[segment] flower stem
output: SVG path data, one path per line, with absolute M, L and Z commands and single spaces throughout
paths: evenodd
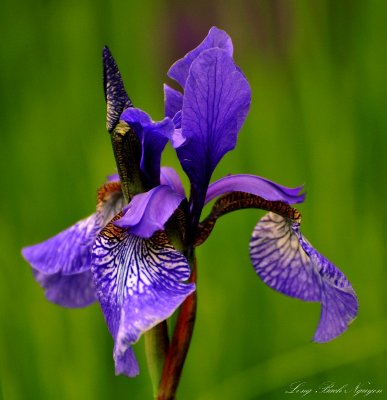
M 183 302 L 177 320 L 173 336 L 169 348 L 162 373 L 160 385 L 158 393 L 157 400 L 174 400 L 176 392 L 181 376 L 184 364 L 188 351 L 193 331 L 196 316 L 197 296 L 195 291 Z M 190 282 L 196 283 L 196 258 L 194 258 Z
M 167 322 L 163 321 L 150 330 L 144 334 L 145 340 L 145 349 L 148 368 L 152 384 L 153 392 L 155 398 L 157 399 L 157 395 L 159 386 L 164 363 L 168 352 L 169 342 Z

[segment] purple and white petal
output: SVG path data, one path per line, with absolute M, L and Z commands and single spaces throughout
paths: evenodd
M 174 132 L 174 125 L 170 118 L 166 118 L 159 122 L 152 121 L 148 114 L 141 110 L 136 108 L 130 108 L 123 112 L 120 119 L 126 122 L 134 131 L 141 143 L 142 151 L 140 167 L 143 172 L 152 186 L 156 186 L 159 184 L 161 155 L 164 148 L 168 141 L 172 139 Z
M 217 197 L 224 194 L 235 191 L 244 192 L 256 195 L 270 201 L 281 201 L 290 204 L 294 204 L 303 202 L 305 198 L 305 193 L 300 193 L 304 186 L 300 186 L 295 188 L 289 188 L 276 183 L 262 177 L 246 174 L 238 174 L 224 177 L 209 185 L 205 200 L 205 204 Z
M 163 230 L 165 224 L 186 197 L 176 192 L 168 185 L 160 185 L 147 192 L 134 196 L 132 200 L 124 209 L 124 216 L 114 222 L 116 226 L 127 229 L 132 233 L 143 238 L 149 238 L 158 230 Z
M 255 228 L 250 243 L 250 256 L 255 270 L 260 278 L 270 287 L 286 295 L 307 301 L 319 301 L 322 307 L 320 321 L 313 341 L 324 342 L 331 340 L 345 331 L 357 314 L 358 306 L 356 295 L 351 285 L 342 272 L 333 264 L 313 248 L 300 232 L 298 223 L 294 222 L 270 212 L 261 219 Z
M 161 167 L 160 180 L 160 184 L 163 185 L 168 185 L 177 193 L 184 197 L 186 197 L 184 188 L 179 176 L 175 170 L 171 167 Z
M 181 111 L 183 102 L 183 94 L 180 92 L 172 88 L 168 85 L 164 83 L 164 115 L 172 119 L 176 114 L 179 111 Z
M 78 274 L 90 269 L 91 255 L 91 251 L 96 237 L 99 232 L 123 207 L 123 200 L 119 183 L 113 182 L 104 185 L 99 189 L 98 198 L 97 212 L 86 218 L 49 239 L 41 243 L 23 248 L 22 253 L 23 257 L 30 263 L 33 268 L 46 274 L 55 274 L 59 272 L 63 275 L 67 275 Z
M 99 189 L 97 203 L 97 212 L 86 218 L 60 233 L 44 242 L 31 246 L 22 249 L 22 255 L 32 266 L 35 278 L 44 289 L 48 300 L 66 307 L 82 307 L 88 305 L 96 299 L 90 270 L 91 266 L 91 252 L 97 235 L 101 230 L 123 207 L 123 199 L 120 182 L 108 182 Z
M 113 356 L 115 363 L 115 374 L 118 375 L 123 374 L 130 377 L 136 377 L 139 373 L 139 367 L 133 351 L 131 347 L 126 346 L 124 351 L 122 352 L 119 350 L 117 345 L 115 344 L 113 352 Z
M 186 82 L 192 64 L 199 55 L 204 51 L 213 48 L 219 48 L 225 50 L 230 57 L 232 57 L 233 51 L 233 47 L 231 39 L 225 31 L 221 30 L 216 27 L 212 27 L 206 37 L 199 46 L 194 49 L 188 53 L 181 59 L 175 62 L 171 67 L 168 72 L 168 76 L 178 82 L 184 89 Z
M 98 297 L 109 329 L 115 341 L 114 357 L 120 364 L 116 365 L 117 371 L 126 373 L 133 370 L 133 365 L 126 369 L 121 363 L 130 346 L 137 341 L 142 334 L 170 316 L 195 289 L 195 285 L 183 283 L 189 278 L 190 270 L 186 258 L 170 244 L 165 233 L 161 232 L 149 239 L 144 239 L 123 230 L 110 223 L 98 236 L 93 250 L 92 263 L 92 270 Z
M 80 221 L 74 225 L 42 243 L 23 248 L 22 253 L 23 257 L 30 263 L 33 268 L 46 274 L 55 274 L 59 272 L 63 275 L 68 275 L 80 273 L 90 269 L 91 255 L 91 250 L 95 239 L 99 231 L 102 227 L 99 226 L 97 214 L 96 213 Z
M 214 48 L 201 53 L 192 64 L 185 88 L 182 115 L 182 131 L 186 142 L 176 150 L 181 163 L 191 182 L 193 197 L 198 198 L 197 210 L 203 206 L 205 194 L 213 171 L 220 160 L 226 153 L 235 147 L 238 133 L 246 117 L 250 107 L 251 93 L 250 87 L 246 79 L 236 66 L 230 55 L 225 50 Z
M 322 309 L 319 324 L 314 336 L 313 340 L 320 343 L 328 341 L 339 335 L 345 331 L 350 323 L 356 318 L 358 311 L 358 302 L 357 297 L 351 285 L 343 273 L 333 264 L 315 249 L 312 246 L 302 235 L 297 224 L 291 227 L 298 238 L 302 248 L 309 257 L 314 267 L 318 269 L 319 273 L 322 278 L 321 299 Z
M 33 269 L 33 273 L 37 282 L 40 284 L 45 291 L 45 295 L 48 300 L 63 307 L 76 308 L 85 307 L 97 300 L 92 278 L 91 271 L 89 270 L 79 273 L 70 275 L 65 275 L 60 272 L 52 274 L 46 274 L 38 270 Z

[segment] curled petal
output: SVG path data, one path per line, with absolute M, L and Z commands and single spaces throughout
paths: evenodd
M 76 308 L 88 306 L 96 300 L 96 295 L 92 278 L 91 271 L 89 270 L 83 272 L 70 275 L 65 275 L 60 272 L 52 274 L 46 274 L 38 270 L 33 269 L 33 273 L 37 282 L 42 286 L 45 291 L 45 295 L 48 300 L 63 307 Z
M 183 89 L 185 87 L 186 81 L 192 64 L 197 57 L 204 51 L 213 48 L 219 48 L 225 50 L 230 57 L 232 56 L 233 52 L 233 47 L 231 39 L 225 31 L 221 30 L 216 27 L 212 27 L 209 32 L 207 36 L 200 45 L 188 53 L 181 59 L 177 61 L 173 64 L 168 72 L 168 76 L 178 82 Z
M 124 209 L 124 216 L 113 223 L 117 226 L 127 229 L 134 234 L 144 238 L 148 238 L 152 236 L 155 231 L 164 229 L 164 225 L 178 207 L 185 197 L 177 193 L 169 185 L 160 185 L 147 192 L 135 196 L 129 204 Z
M 160 182 L 161 185 L 168 185 L 177 193 L 184 197 L 185 197 L 185 191 L 181 181 L 178 174 L 177 173 L 173 168 L 169 167 L 161 167 Z
M 264 178 L 258 176 L 246 174 L 238 174 L 236 175 L 229 175 L 209 185 L 206 195 L 205 204 L 206 204 L 215 198 L 226 193 L 237 191 L 256 195 L 270 201 L 281 201 L 290 204 L 294 204 L 303 202 L 305 198 L 305 193 L 300 193 L 304 186 L 300 186 L 295 188 L 289 188 L 276 183 Z
M 270 201 L 256 195 L 244 192 L 234 191 L 225 194 L 217 199 L 212 208 L 211 212 L 198 226 L 194 243 L 195 248 L 205 242 L 211 233 L 218 219 L 222 216 L 234 211 L 249 208 L 255 208 L 274 212 L 286 218 L 289 218 L 295 221 L 301 221 L 301 214 L 287 203 L 280 201 Z
M 325 342 L 331 340 L 345 331 L 357 314 L 358 306 L 356 295 L 351 285 L 342 272 L 333 264 L 313 248 L 300 232 L 298 224 L 271 212 L 262 218 L 255 228 L 250 243 L 250 254 L 253 265 L 260 278 L 270 287 L 286 295 L 307 301 L 317 301 L 321 303 L 321 312 L 320 321 L 313 340 L 319 342 Z
M 114 356 L 116 363 L 116 371 L 126 373 L 134 370 L 133 359 L 129 357 L 130 366 L 124 367 L 121 363 L 131 345 L 136 342 L 143 333 L 169 317 L 194 289 L 196 285 L 183 283 L 189 278 L 190 270 L 186 258 L 170 244 L 165 233 L 160 232 L 150 239 L 144 239 L 130 233 L 126 230 L 121 229 L 110 223 L 98 236 L 93 250 L 92 263 L 92 270 L 98 297 L 109 329 L 115 341 Z
M 172 139 L 174 132 L 174 126 L 171 120 L 167 118 L 159 122 L 152 121 L 148 114 L 141 110 L 136 108 L 128 108 L 121 116 L 121 120 L 123 120 L 133 129 L 141 144 L 142 148 L 141 161 L 140 165 L 141 169 L 146 176 L 152 186 L 156 186 L 159 184 L 160 168 L 160 161 L 162 152 L 168 141 Z
M 195 212 L 199 213 L 203 205 L 206 191 L 213 171 L 220 160 L 226 153 L 235 147 L 238 133 L 248 113 L 251 97 L 250 87 L 246 79 L 237 67 L 229 54 L 224 50 L 215 48 L 202 52 L 192 64 L 186 85 L 182 113 L 182 131 L 185 138 L 185 143 L 176 150 L 181 163 L 191 182 L 193 201 L 197 203 Z
M 182 93 L 172 88 L 168 85 L 164 83 L 164 115 L 172 119 L 176 114 L 176 113 L 182 109 L 183 100 L 183 96 Z
M 357 315 L 358 311 L 358 304 L 357 297 L 351 285 L 343 273 L 333 264 L 321 254 L 315 250 L 312 246 L 303 236 L 299 230 L 299 227 L 296 223 L 292 228 L 298 238 L 303 249 L 313 264 L 319 271 L 320 276 L 322 277 L 321 300 L 322 307 L 319 324 L 314 336 L 313 340 L 317 342 L 324 342 L 328 341 L 344 332 Z

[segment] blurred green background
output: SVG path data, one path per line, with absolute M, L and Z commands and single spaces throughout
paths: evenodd
M 386 38 L 387 3 L 383 0 L 355 1 L 219 1 L 112 1 L 90 0 L 22 1 L 4 0 L 1 7 L 0 28 L 1 157 L 0 260 L 1 339 L 0 358 L 1 394 L 5 400 L 34 399 L 151 399 L 151 387 L 145 364 L 142 339 L 134 348 L 142 369 L 139 378 L 115 377 L 112 356 L 113 345 L 98 305 L 78 310 L 64 309 L 47 302 L 20 253 L 21 247 L 44 240 L 93 211 L 96 189 L 115 168 L 105 123 L 105 107 L 102 89 L 101 48 L 107 43 L 116 58 L 133 102 L 159 120 L 163 112 L 162 83 L 166 81 L 166 72 L 171 63 L 200 42 L 212 24 L 225 29 L 233 38 L 236 59 L 251 83 L 253 94 L 252 108 L 235 151 L 224 157 L 213 179 L 229 173 L 255 173 L 289 186 L 305 183 L 308 201 L 299 207 L 303 214 L 303 231 L 310 241 L 345 272 L 359 296 L 360 315 L 347 332 L 332 342 L 321 345 L 310 342 L 319 318 L 319 305 L 288 298 L 269 289 L 255 275 L 249 260 L 248 241 L 254 226 L 263 213 L 249 209 L 223 218 L 206 244 L 199 249 L 198 315 L 193 339 L 178 394 L 178 399 L 272 399 L 301 398 L 284 393 L 292 382 L 303 381 L 315 388 L 328 381 L 354 388 L 357 384 L 385 391 L 374 398 L 387 398 L 386 217 L 386 199 L 387 61 Z M 171 148 L 165 154 L 163 163 L 179 168 Z M 328 398 L 313 393 L 308 398 Z

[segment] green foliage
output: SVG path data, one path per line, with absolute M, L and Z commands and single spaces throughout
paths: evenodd
M 168 65 L 179 55 L 175 50 L 177 23 L 197 23 L 198 38 L 204 37 L 211 23 L 225 29 L 234 40 L 236 58 L 252 85 L 253 105 L 235 151 L 225 157 L 213 178 L 229 173 L 247 172 L 261 175 L 291 187 L 305 182 L 308 197 L 300 209 L 303 214 L 303 232 L 316 247 L 343 270 L 359 294 L 360 316 L 345 334 L 329 344 L 317 345 L 310 341 L 319 317 L 319 305 L 300 302 L 273 292 L 256 278 L 248 256 L 248 238 L 261 213 L 249 210 L 229 215 L 219 221 L 211 238 L 198 250 L 198 310 L 197 323 L 179 392 L 180 399 L 283 399 L 286 388 L 292 381 L 303 380 L 317 387 L 327 380 L 352 386 L 369 380 L 374 387 L 381 387 L 386 377 L 386 295 L 385 198 L 387 106 L 385 97 L 387 61 L 385 48 L 387 3 L 382 1 L 297 1 L 253 2 L 229 1 L 226 6 L 215 0 L 208 6 L 215 18 L 206 25 L 202 21 L 202 4 L 169 2 L 66 1 L 6 2 L 1 5 L 0 24 L 2 32 L 0 72 L 1 108 L 1 173 L 0 256 L 2 275 L 0 282 L 0 392 L 5 400 L 52 399 L 60 400 L 137 399 L 151 398 L 151 385 L 146 369 L 142 340 L 135 347 L 142 373 L 135 380 L 114 376 L 112 353 L 113 345 L 97 304 L 82 310 L 67 310 L 47 302 L 20 254 L 20 247 L 42 241 L 93 211 L 96 189 L 114 169 L 114 160 L 105 126 L 105 108 L 102 88 L 101 49 L 107 43 L 117 60 L 133 102 L 159 119 L 162 114 L 162 85 Z M 164 156 L 164 164 L 179 166 L 171 149 Z

